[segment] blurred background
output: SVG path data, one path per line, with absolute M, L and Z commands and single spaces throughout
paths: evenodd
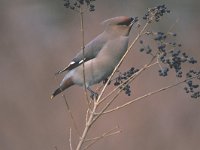
M 71 59 L 79 50 L 81 46 L 80 26 L 80 22 L 78 14 L 64 7 L 64 1 L 60 0 L 19 0 L 13 1 L 1 0 L 0 3 L 0 111 L 0 150 L 37 150 L 41 149 L 48 150 L 54 150 L 56 145 L 58 150 L 64 150 L 69 149 L 69 130 L 72 125 L 70 117 L 67 111 L 65 103 L 61 95 L 57 96 L 53 101 L 50 101 L 50 96 L 52 92 L 58 85 L 63 76 L 59 77 L 57 82 L 54 77 L 54 73 L 69 63 Z M 186 150 L 190 149 L 195 150 L 199 150 L 200 146 L 200 101 L 191 99 L 189 95 L 186 95 L 182 85 L 167 91 L 163 92 L 144 100 L 139 101 L 124 109 L 103 117 L 96 123 L 90 134 L 92 136 L 97 136 L 113 128 L 118 125 L 122 131 L 120 134 L 105 138 L 95 144 L 91 149 L 101 150 L 104 149 L 108 150 L 112 149 L 119 150 L 123 149 L 130 150 Z M 167 0 L 163 1 L 151 0 L 95 0 L 96 11 L 85 14 L 85 41 L 88 42 L 97 35 L 102 32 L 103 28 L 100 24 L 103 20 L 113 17 L 122 15 L 142 17 L 148 7 L 152 7 L 165 3 L 172 13 L 165 17 L 153 29 L 167 31 L 172 24 L 179 20 L 173 29 L 177 34 L 178 42 L 181 42 L 185 51 L 200 61 L 199 47 L 200 21 L 200 4 L 199 0 Z M 134 82 L 131 97 L 128 97 L 123 94 L 118 98 L 117 103 L 120 104 L 133 98 L 170 84 L 176 81 L 173 75 L 166 78 L 158 77 L 157 69 L 155 66 L 155 70 L 148 71 Z M 84 125 L 86 108 L 82 88 L 75 86 L 64 92 L 67 99 L 80 131 L 82 131 Z M 131 66 L 140 67 L 145 63 L 147 58 L 139 52 L 135 51 L 130 53 L 127 59 L 120 69 L 127 70 Z M 77 135 L 72 126 L 72 135 L 73 145 L 77 145 Z M 132 40 L 136 33 L 133 29 L 131 34 Z M 199 68 L 199 64 L 193 67 Z

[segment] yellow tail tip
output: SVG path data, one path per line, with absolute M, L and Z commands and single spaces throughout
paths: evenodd
M 50 98 L 52 100 L 54 97 L 52 94 Z

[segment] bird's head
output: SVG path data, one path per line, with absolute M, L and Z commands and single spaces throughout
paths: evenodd
M 106 32 L 110 32 L 116 34 L 122 35 L 124 36 L 128 36 L 130 31 L 133 24 L 133 20 L 135 20 L 131 17 L 123 16 L 118 16 L 120 17 L 115 17 L 104 21 L 102 24 L 105 25 L 106 28 L 105 29 Z

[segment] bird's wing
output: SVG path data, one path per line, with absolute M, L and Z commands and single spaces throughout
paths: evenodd
M 107 38 L 105 34 L 106 33 L 102 33 L 86 45 L 84 49 L 84 57 L 83 55 L 83 51 L 81 50 L 72 60 L 69 64 L 69 65 L 65 67 L 65 68 L 61 70 L 54 74 L 56 74 L 57 75 L 63 73 L 61 72 L 69 71 L 77 67 L 83 63 L 83 62 L 87 62 L 87 61 L 92 59 L 95 58 L 106 42 Z
M 65 68 L 55 73 L 55 75 L 57 75 L 60 74 L 66 71 L 69 71 L 77 67 L 82 64 L 82 63 L 87 61 L 90 60 L 90 59 L 87 59 L 86 58 L 81 60 L 81 61 L 71 61 L 68 66 L 67 66 Z M 92 58 L 91 59 L 92 59 Z

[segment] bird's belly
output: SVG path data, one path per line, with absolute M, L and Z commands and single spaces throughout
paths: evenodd
M 104 58 L 105 59 L 96 60 L 95 63 L 90 63 L 91 65 L 86 67 L 88 67 L 91 69 L 87 69 L 91 71 L 86 72 L 86 82 L 87 82 L 89 86 L 96 84 L 109 77 L 111 74 L 113 70 L 117 64 L 115 63 L 110 63 L 108 62 L 112 60 L 107 60 Z M 102 61 L 100 62 L 97 61 Z M 96 65 L 97 64 L 99 65 Z
M 85 66 L 85 70 L 88 70 L 86 71 L 85 72 L 85 82 L 87 87 L 98 83 L 102 81 L 102 80 L 106 78 L 111 74 L 113 69 L 114 69 L 115 66 L 109 66 L 109 70 L 105 70 L 105 68 L 107 68 L 109 64 L 105 63 L 106 64 L 102 63 L 100 63 L 102 64 L 97 66 L 95 63 L 91 62 L 88 65 L 86 61 Z M 73 81 L 78 85 L 83 86 L 84 82 L 83 73 L 83 67 L 82 65 L 80 66 L 76 69 L 74 70 L 73 77 Z

